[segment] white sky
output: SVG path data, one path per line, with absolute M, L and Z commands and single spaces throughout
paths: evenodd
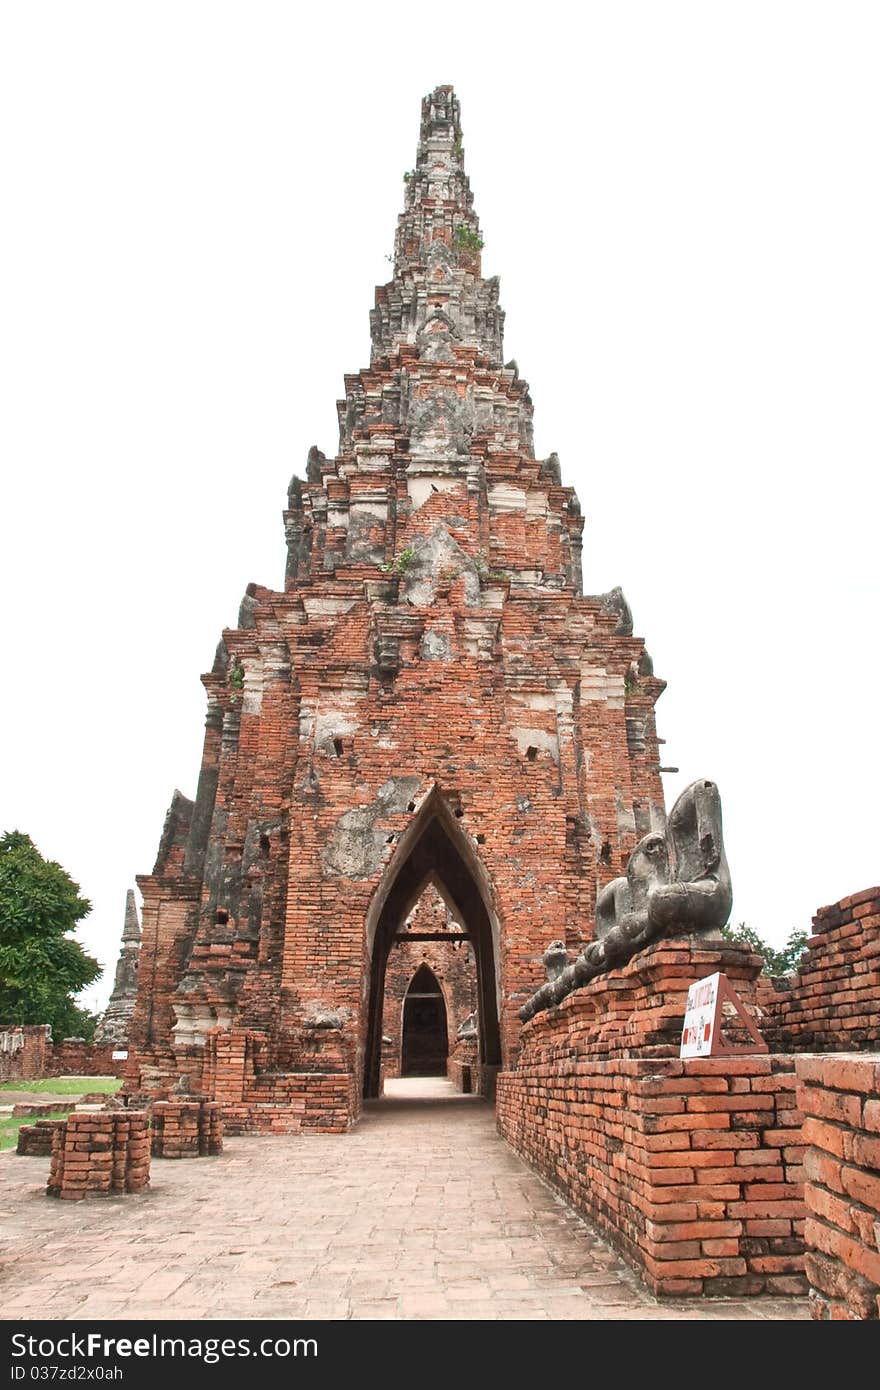
M 103 1005 L 111 987 L 127 887 L 152 866 L 172 789 L 195 794 L 205 705 L 200 680 L 249 580 L 281 587 L 284 555 L 281 515 L 288 480 L 313 443 L 334 454 L 343 374 L 367 366 L 373 286 L 389 278 L 393 231 L 416 146 L 421 95 L 451 81 L 462 103 L 465 155 L 485 239 L 484 274 L 501 274 L 506 348 L 532 386 L 538 456 L 556 450 L 585 510 L 584 590 L 622 585 L 667 689 L 659 705 L 668 804 L 697 775 L 719 782 L 735 895 L 733 915 L 779 943 L 823 904 L 880 880 L 877 850 L 878 362 L 880 355 L 880 10 L 875 3 L 737 3 L 405 4 L 44 3 L 0 7 L 0 426 L 3 628 L 0 830 L 20 828 L 73 875 L 95 907 L 79 936 L 109 971 L 84 1002 Z

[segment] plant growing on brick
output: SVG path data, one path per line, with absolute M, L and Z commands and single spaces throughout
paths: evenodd
M 396 573 L 401 574 L 405 572 L 411 563 L 415 555 L 415 551 L 413 547 L 406 547 L 396 555 L 391 563 L 381 565 L 380 570 L 385 573 Z
M 484 244 L 483 240 L 478 233 L 464 226 L 460 226 L 456 229 L 455 238 L 456 245 L 461 249 L 473 253 L 479 252 L 483 248 Z

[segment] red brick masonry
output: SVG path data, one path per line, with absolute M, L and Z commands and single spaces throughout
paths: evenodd
M 804 1116 L 803 1136 L 808 1146 L 805 1162 L 806 1238 L 808 1247 L 806 1262 L 814 1317 L 847 1320 L 878 1318 L 880 1309 L 880 1056 L 839 1055 L 832 1057 L 810 1056 L 797 1058 L 798 1102 Z
M 31 1080 L 52 1076 L 125 1076 L 125 1062 L 113 1059 L 113 1045 L 99 1046 L 76 1039 L 66 1039 L 53 1045 L 48 1025 L 17 1025 L 0 1023 L 0 1081 Z
M 22 1126 L 19 1130 L 16 1151 L 18 1155 L 46 1157 L 51 1156 L 53 1149 L 53 1137 L 56 1130 L 64 1126 L 67 1121 L 61 1120 L 38 1120 L 35 1124 Z
M 151 1156 L 169 1159 L 217 1155 L 223 1151 L 223 1121 L 220 1104 L 195 1099 L 184 1101 L 157 1102 L 152 1106 L 151 1121 Z
M 869 888 L 820 909 L 813 919 L 813 934 L 798 972 L 778 986 L 762 979 L 759 1002 L 765 1013 L 762 1026 L 772 1048 L 789 1051 L 861 1051 L 880 1048 L 880 887 Z
M 517 1071 L 498 1076 L 498 1123 L 503 1136 L 584 1215 L 600 1226 L 640 1271 L 654 1292 L 669 1294 L 790 1294 L 804 1291 L 802 1169 L 803 1152 L 795 1093 L 794 1061 L 788 1057 L 742 1057 L 696 1060 L 591 1060 L 574 1052 L 569 1057 L 524 1059 Z
M 140 1191 L 149 1186 L 150 1166 L 150 1145 L 147 1113 L 140 1111 L 74 1113 L 55 1131 L 47 1195 L 72 1200 Z

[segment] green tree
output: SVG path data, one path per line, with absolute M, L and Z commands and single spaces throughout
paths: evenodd
M 737 927 L 727 926 L 722 929 L 722 935 L 728 940 L 745 942 L 757 953 L 764 957 L 763 973 L 769 976 L 779 976 L 789 974 L 795 970 L 806 948 L 809 935 L 806 931 L 794 929 L 790 932 L 784 947 L 779 951 L 763 940 L 759 934 L 745 923 L 740 923 Z
M 59 864 L 44 860 L 28 835 L 17 831 L 5 833 L 0 840 L 0 1023 L 51 1024 L 54 1039 L 70 1036 L 92 1037 L 96 1020 L 92 1014 L 76 1005 L 73 996 L 101 975 L 101 966 L 69 935 L 91 909 L 91 904 L 79 895 L 79 887 Z

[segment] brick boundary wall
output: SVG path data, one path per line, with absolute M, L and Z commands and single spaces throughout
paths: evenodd
M 138 1192 L 149 1186 L 150 1168 L 150 1142 L 147 1112 L 124 1111 L 74 1112 L 54 1133 L 50 1173 L 46 1191 L 48 1196 L 69 1200 Z
M 121 1079 L 125 1077 L 126 1060 L 114 1060 L 112 1055 L 115 1050 L 122 1050 L 111 1044 L 99 1045 L 76 1039 L 65 1039 L 48 1049 L 45 1075 L 53 1077 L 68 1075 L 79 1076 L 114 1076 Z
M 47 1055 L 52 1049 L 48 1025 L 22 1025 L 0 1024 L 0 1082 L 41 1079 L 46 1073 Z
M 880 1056 L 849 1055 L 798 1057 L 797 1062 L 798 1102 L 805 1117 L 803 1131 L 806 1144 L 806 1270 L 810 1283 L 811 1310 L 814 1318 L 840 1320 L 877 1319 L 880 1315 Z
M 557 1055 L 522 1059 L 516 1071 L 499 1074 L 497 1101 L 499 1130 L 512 1147 L 561 1193 L 576 1210 L 599 1226 L 658 1294 L 731 1296 L 805 1293 L 803 1242 L 804 1217 L 800 1115 L 795 1106 L 794 1061 L 787 1057 L 750 1056 L 686 1061 L 669 1059 L 597 1060 L 565 1053 L 564 1045 Z
M 171 1159 L 192 1157 L 215 1156 L 221 1153 L 223 1148 L 223 1122 L 220 1104 L 194 1098 L 183 1101 L 154 1102 L 151 1111 L 151 1153 L 153 1157 Z
M 53 1151 L 53 1140 L 55 1131 L 67 1123 L 63 1120 L 38 1120 L 35 1124 L 22 1126 L 19 1130 L 16 1151 L 18 1155 L 33 1157 L 50 1157 Z
M 35 1080 L 66 1075 L 85 1076 L 109 1076 L 124 1077 L 126 1062 L 113 1058 L 114 1045 L 95 1045 L 79 1039 L 65 1039 L 53 1045 L 48 1025 L 20 1025 L 0 1024 L 0 1082 L 19 1080 Z
M 847 897 L 835 904 L 820 908 L 813 919 L 813 935 L 808 942 L 808 951 L 797 972 L 776 984 L 766 979 L 761 981 L 758 1001 L 765 1014 L 761 1026 L 772 1048 L 787 1051 L 860 1051 L 880 1048 L 880 888 L 872 887 Z

